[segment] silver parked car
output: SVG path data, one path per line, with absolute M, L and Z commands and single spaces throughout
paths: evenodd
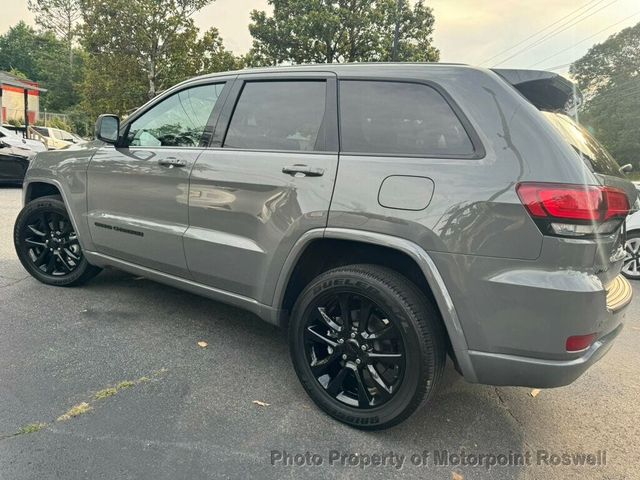
M 35 278 L 49 285 L 70 286 L 87 281 L 108 265 L 250 310 L 268 322 L 287 328 L 293 365 L 304 388 L 319 407 L 338 420 L 360 428 L 381 429 L 401 422 L 430 397 L 441 380 L 447 354 L 467 381 L 487 384 L 552 387 L 570 384 L 607 352 L 620 331 L 632 290 L 620 273 L 624 257 L 623 223 L 638 194 L 611 157 L 599 154 L 599 146 L 566 113 L 577 105 L 572 83 L 555 74 L 541 71 L 491 70 L 447 64 L 352 64 L 259 69 L 203 76 L 177 85 L 139 109 L 122 123 L 113 114 L 100 117 L 96 126 L 96 141 L 38 155 L 28 170 L 24 186 L 24 207 L 15 224 L 15 245 L 22 264 Z
M 640 211 L 637 211 L 627 217 L 626 222 L 626 234 L 625 251 L 626 253 L 622 270 L 622 274 L 628 278 L 636 280 L 640 278 Z M 636 188 L 640 190 L 640 182 L 633 182 Z

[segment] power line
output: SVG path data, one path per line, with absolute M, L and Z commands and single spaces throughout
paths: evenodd
M 621 20 L 615 23 L 608 26 L 594 34 L 587 37 L 552 55 L 551 55 L 526 68 L 531 68 L 536 66 L 552 58 L 573 48 L 577 45 L 593 38 L 597 36 L 607 30 L 618 25 L 635 16 L 640 14 L 640 11 L 628 16 Z
M 573 19 L 547 34 L 533 43 L 518 51 L 493 66 L 495 67 L 545 42 L 549 39 L 578 24 L 587 19 L 616 2 L 619 0 L 614 0 L 602 7 L 592 12 L 588 15 L 578 19 Z M 585 12 L 579 15 L 583 15 Z
M 521 41 L 510 47 L 506 49 L 501 51 L 489 58 L 479 63 L 482 64 L 489 62 L 497 57 L 514 49 L 531 39 L 539 34 L 556 25 L 560 22 L 571 16 L 577 12 L 583 9 L 589 5 L 595 2 L 600 3 L 605 0 L 591 0 L 586 3 L 580 7 L 574 10 L 567 15 L 559 19 L 553 23 L 534 33 Z

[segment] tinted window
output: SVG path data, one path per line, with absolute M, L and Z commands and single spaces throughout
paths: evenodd
M 325 112 L 326 81 L 270 81 L 268 82 L 249 82 L 245 84 L 234 111 L 225 140 L 224 147 L 235 148 L 300 151 L 319 150 L 323 148 L 320 132 Z M 321 141 L 317 142 L 320 135 Z
M 354 81 L 342 81 L 340 85 L 340 108 L 342 151 L 358 153 L 411 154 L 436 156 L 441 155 L 458 155 L 467 156 L 474 152 L 473 146 L 462 124 L 443 97 L 434 89 L 425 85 L 396 82 Z
M 589 166 L 591 170 L 597 173 L 622 177 L 624 176 L 619 170 L 619 166 L 615 160 L 599 142 L 581 125 L 575 122 L 572 118 L 565 114 L 556 112 L 542 112 L 545 116 L 572 147 L 576 152 Z
M 49 132 L 47 128 L 39 127 L 33 127 L 36 132 L 44 136 L 45 137 L 49 137 Z
M 162 101 L 133 122 L 130 127 L 127 138 L 130 146 L 157 147 L 171 146 L 188 147 L 196 147 L 209 142 L 205 136 L 205 128 L 217 100 L 225 84 L 216 84 L 214 85 L 206 85 L 190 88 L 179 92 Z

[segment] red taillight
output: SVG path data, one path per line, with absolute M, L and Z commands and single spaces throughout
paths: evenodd
M 597 186 L 545 183 L 525 183 L 517 185 L 517 193 L 523 204 L 534 219 L 541 221 L 547 229 L 546 233 L 568 236 L 576 236 L 591 235 L 599 233 L 610 233 L 619 227 L 620 222 L 608 222 L 609 220 L 622 219 L 628 214 L 630 208 L 627 196 L 623 191 L 614 188 Z
M 568 337 L 566 341 L 566 350 L 569 352 L 577 352 L 585 350 L 591 346 L 596 337 L 595 333 L 592 334 L 575 336 Z
M 627 195 L 622 191 L 610 187 L 606 187 L 603 189 L 607 207 L 604 220 L 608 220 L 612 218 L 622 217 L 626 217 L 629 212 L 630 208 Z

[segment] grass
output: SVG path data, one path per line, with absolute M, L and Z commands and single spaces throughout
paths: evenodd
M 78 416 L 86 413 L 92 409 L 92 408 L 87 402 L 83 402 L 74 406 L 70 409 L 64 414 L 58 417 L 57 421 L 65 421 Z
M 94 394 L 94 398 L 95 400 L 99 400 L 107 398 L 116 394 L 118 390 L 116 389 L 118 388 L 109 387 L 111 388 L 106 388 L 99 391 Z
M 166 372 L 167 368 L 163 368 L 152 373 L 150 377 L 144 376 L 134 380 L 127 380 L 119 382 L 115 387 L 109 387 L 96 392 L 93 396 L 92 400 L 96 401 L 108 398 L 115 395 L 121 390 L 131 388 L 139 384 L 148 382 Z M 57 418 L 57 421 L 65 421 L 84 414 L 93 409 L 92 405 L 87 402 L 82 402 L 72 407 L 65 413 Z M 28 424 L 20 428 L 14 435 L 19 435 L 33 433 L 37 432 L 47 427 L 48 423 L 42 423 L 41 422 Z
M 19 435 L 33 433 L 37 432 L 47 427 L 47 423 L 32 423 L 24 426 L 19 429 L 15 434 L 15 435 Z

